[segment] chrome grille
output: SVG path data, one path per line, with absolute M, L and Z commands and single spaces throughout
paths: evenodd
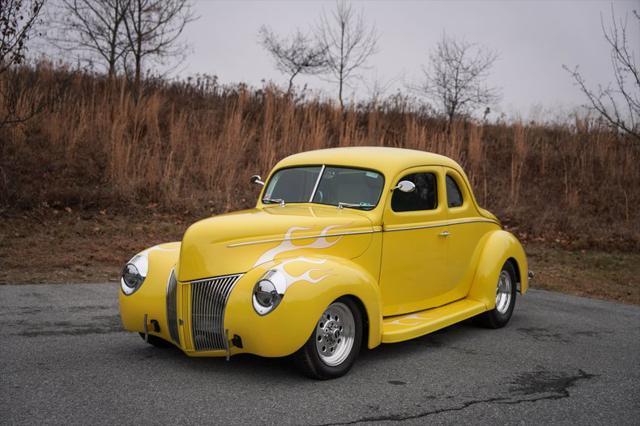
M 179 333 L 178 330 L 177 307 L 177 280 L 175 276 L 175 270 L 172 270 L 167 284 L 166 305 L 167 320 L 169 331 L 171 338 L 176 344 L 180 345 Z
M 224 313 L 228 298 L 233 287 L 241 274 L 218 277 L 191 282 L 192 313 L 191 322 L 193 342 L 196 350 L 213 350 L 226 349 L 228 344 L 224 328 Z

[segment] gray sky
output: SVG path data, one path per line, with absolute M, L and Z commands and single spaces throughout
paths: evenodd
M 629 13 L 629 28 L 636 55 L 640 60 L 640 31 L 631 14 L 632 9 L 640 10 L 640 0 L 614 1 L 381 1 L 353 1 L 354 8 L 363 10 L 367 22 L 375 24 L 380 33 L 379 52 L 369 60 L 369 68 L 363 71 L 361 81 L 348 91 L 349 97 L 367 97 L 374 81 L 391 84 L 387 94 L 418 81 L 421 75 L 421 66 L 427 62 L 428 53 L 443 33 L 483 45 L 499 52 L 500 57 L 492 72 L 490 83 L 502 87 L 503 98 L 499 109 L 511 116 L 518 114 L 536 119 L 534 105 L 541 105 L 545 110 L 566 111 L 585 101 L 561 65 L 579 65 L 587 81 L 593 84 L 610 82 L 612 78 L 608 47 L 602 36 L 600 25 L 601 14 L 608 23 L 612 3 L 619 19 Z M 283 87 L 288 80 L 274 69 L 272 60 L 259 45 L 257 34 L 261 25 L 268 25 L 277 33 L 286 35 L 298 28 L 304 31 L 312 30 L 323 9 L 329 12 L 336 6 L 334 1 L 200 1 L 195 2 L 195 12 L 201 18 L 190 24 L 185 33 L 193 50 L 180 69 L 180 75 L 204 73 L 217 75 L 224 84 L 241 81 L 260 87 L 262 80 L 271 80 Z M 297 85 L 307 83 L 311 88 L 334 95 L 335 87 L 317 76 L 297 79 Z

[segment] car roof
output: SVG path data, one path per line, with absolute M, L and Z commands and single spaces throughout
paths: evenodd
M 447 166 L 462 171 L 459 165 L 453 160 L 445 156 L 433 153 L 411 149 L 384 147 L 362 146 L 364 147 L 346 147 L 323 149 L 304 152 L 286 157 L 277 164 L 276 168 L 281 168 L 302 165 L 320 164 L 366 168 L 377 170 L 387 174 L 394 174 L 408 168 L 427 165 L 438 165 Z

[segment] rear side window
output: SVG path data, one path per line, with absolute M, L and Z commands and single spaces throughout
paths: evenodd
M 462 194 L 455 180 L 451 176 L 447 175 L 446 178 L 446 185 L 447 193 L 448 207 L 452 208 L 453 207 L 459 207 L 463 205 L 463 201 Z
M 437 180 L 434 173 L 416 173 L 405 176 L 401 180 L 409 181 L 415 184 L 416 188 L 413 192 L 406 193 L 396 190 L 393 193 L 391 203 L 392 211 L 398 212 L 432 210 L 437 207 Z

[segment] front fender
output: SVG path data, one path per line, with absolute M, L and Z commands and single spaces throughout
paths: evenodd
M 166 291 L 168 279 L 171 271 L 178 261 L 180 242 L 173 242 L 155 246 L 143 251 L 148 257 L 148 271 L 146 279 L 137 291 L 130 295 L 126 295 L 119 289 L 120 316 L 124 329 L 134 332 L 142 332 L 144 328 L 144 314 L 148 316 L 148 322 L 155 319 L 160 326 L 160 332 L 149 332 L 170 341 L 166 313 Z
M 478 262 L 473 282 L 468 297 L 471 299 L 479 301 L 485 304 L 487 310 L 495 309 L 496 288 L 499 275 L 503 265 L 510 259 L 515 262 L 516 267 L 520 283 L 520 291 L 523 295 L 528 290 L 528 265 L 525 253 L 523 247 L 513 234 L 503 230 L 497 230 L 488 234 L 484 239 L 482 251 Z
M 225 312 L 225 326 L 229 331 L 229 336 L 237 335 L 242 338 L 243 351 L 266 357 L 277 357 L 290 355 L 302 347 L 311 334 L 318 320 L 328 305 L 342 296 L 352 296 L 358 299 L 364 308 L 369 331 L 368 347 L 372 348 L 380 344 L 381 336 L 381 302 L 378 285 L 374 278 L 360 266 L 347 259 L 327 256 L 321 257 L 311 257 L 307 256 L 283 259 L 263 264 L 246 273 L 235 286 L 229 298 Z M 275 268 L 285 272 L 290 282 L 281 302 L 273 311 L 263 316 L 256 313 L 252 303 L 254 285 L 266 272 Z

